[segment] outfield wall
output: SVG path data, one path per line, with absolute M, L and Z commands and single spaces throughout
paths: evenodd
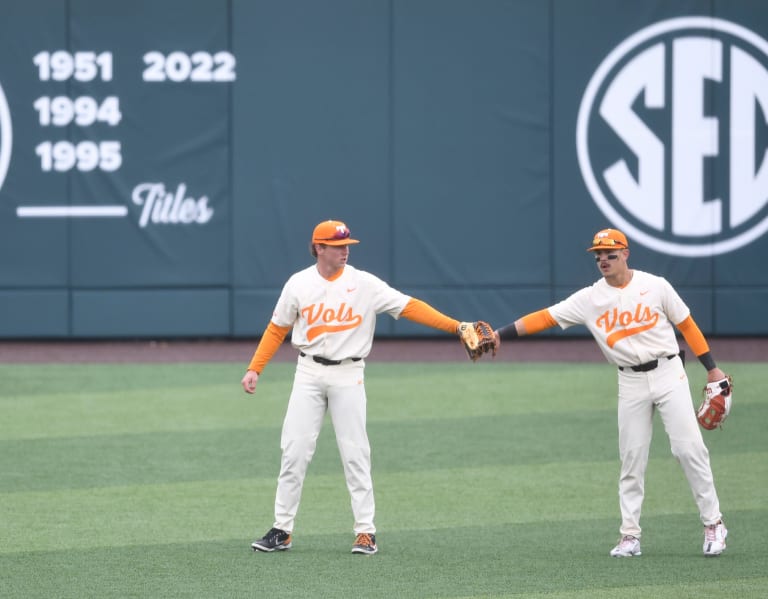
M 306 244 L 314 224 L 329 217 L 345 220 L 361 243 L 352 250 L 352 262 L 460 319 L 485 318 L 498 325 L 551 303 L 600 276 L 585 249 L 597 228 L 619 226 L 631 237 L 633 267 L 662 274 L 676 285 L 707 334 L 768 335 L 768 159 L 768 14 L 761 0 L 620 2 L 605 0 L 136 0 L 6 0 L 0 24 L 0 338 L 247 337 L 261 334 L 287 275 L 311 263 Z M 381 336 L 433 335 L 434 331 L 383 317 L 377 328 Z

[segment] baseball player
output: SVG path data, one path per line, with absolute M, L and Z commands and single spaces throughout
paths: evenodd
M 704 526 L 703 552 L 707 556 L 720 555 L 726 547 L 727 529 L 723 523 L 707 450 L 698 426 L 685 369 L 673 326 L 677 328 L 707 371 L 708 383 L 725 378 L 725 374 L 717 367 L 704 337 L 683 300 L 664 278 L 630 268 L 627 261 L 630 253 L 626 236 L 616 229 L 603 229 L 596 234 L 588 250 L 593 254 L 603 278 L 548 308 L 528 314 L 495 332 L 496 342 L 536 333 L 557 325 L 564 329 L 579 324 L 586 326 L 609 362 L 618 366 L 618 420 L 620 461 L 619 497 L 621 516 L 620 539 L 609 555 L 616 557 L 641 556 L 639 521 L 644 494 L 644 480 L 652 434 L 653 410 L 658 410 L 670 441 L 672 452 L 681 465 L 690 486 Z
M 297 365 L 281 436 L 282 459 L 275 500 L 275 518 L 273 526 L 263 537 L 252 544 L 254 550 L 270 552 L 290 549 L 305 474 L 313 455 L 326 411 L 330 413 L 351 499 L 355 538 L 351 553 L 371 555 L 377 552 L 370 450 L 366 429 L 366 396 L 364 384 L 365 359 L 371 350 L 377 314 L 386 313 L 395 318 L 402 317 L 448 333 L 457 333 L 460 322 L 439 312 L 424 302 L 401 293 L 374 275 L 357 269 L 348 264 L 350 244 L 359 244 L 342 221 L 329 220 L 318 224 L 313 231 L 310 248 L 315 264 L 291 276 L 284 286 L 269 323 L 241 382 L 246 393 L 254 393 L 259 376 L 290 330 L 292 344 L 298 351 Z

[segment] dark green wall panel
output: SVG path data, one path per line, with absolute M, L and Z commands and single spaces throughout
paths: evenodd
M 67 337 L 70 333 L 69 327 L 70 305 L 67 290 L 0 290 L 0 312 L 3 316 L 0 320 L 0 337 L 14 338 L 19 337 L 59 338 Z
M 110 290 L 76 291 L 72 293 L 72 335 L 76 337 L 125 337 L 129 338 L 203 336 L 219 337 L 228 335 L 230 328 L 230 295 L 227 289 L 153 289 L 149 290 Z
M 459 319 L 485 318 L 498 325 L 551 304 L 600 276 L 586 248 L 596 229 L 627 222 L 633 267 L 663 275 L 677 287 L 705 332 L 726 335 L 768 334 L 763 312 L 768 288 L 768 68 L 768 12 L 760 0 L 649 0 L 635 3 L 610 0 L 242 0 L 6 0 L 0 22 L 0 303 L 8 317 L 0 326 L 0 337 L 254 337 L 264 330 L 285 279 L 312 262 L 307 245 L 315 223 L 328 218 L 345 220 L 361 243 L 353 248 L 350 262 Z M 383 316 L 376 327 L 380 336 L 432 336 L 440 333 Z M 690 248 L 748 237 L 740 246 L 694 256 Z M 627 196 L 634 183 L 646 182 L 649 165 L 661 166 L 645 196 Z M 612 187 L 610 169 L 622 163 L 631 177 Z M 702 44 L 708 51 L 685 56 L 689 43 Z M 648 56 L 663 57 L 640 70 L 633 67 Z M 547 335 L 584 335 L 581 328 Z M 674 124 L 693 115 L 692 127 Z M 739 122 L 746 110 L 753 122 Z

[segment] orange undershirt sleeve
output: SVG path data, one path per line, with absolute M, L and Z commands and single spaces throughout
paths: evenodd
M 270 322 L 265 331 L 257 347 L 247 370 L 256 371 L 259 375 L 277 351 L 284 340 L 291 327 L 280 327 Z
M 703 334 L 691 316 L 689 315 L 685 320 L 675 325 L 682 334 L 686 342 L 689 346 L 696 356 L 700 356 L 710 351 L 709 346 Z
M 552 316 L 548 309 L 543 309 L 522 317 L 520 320 L 524 330 L 519 333 L 522 335 L 529 334 L 534 334 L 556 326 L 557 322 Z
M 408 303 L 402 311 L 400 315 L 405 318 L 419 324 L 447 332 L 448 333 L 455 334 L 460 322 L 443 314 L 424 302 L 415 298 L 411 298 Z

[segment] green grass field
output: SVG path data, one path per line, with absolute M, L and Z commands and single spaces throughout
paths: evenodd
M 768 537 L 768 368 L 765 364 L 722 364 L 736 381 L 736 403 L 723 431 L 705 432 L 730 538 L 727 552 L 711 560 L 701 555 L 702 530 L 691 494 L 658 420 L 647 480 L 642 558 L 614 559 L 607 556 L 618 536 L 615 370 L 607 364 L 511 364 L 486 362 L 475 364 L 371 364 L 366 368 L 380 554 L 370 557 L 351 555 L 352 517 L 332 429 L 327 421 L 308 475 L 291 551 L 272 554 L 252 553 L 250 543 L 271 527 L 281 425 L 293 370 L 292 364 L 271 364 L 252 398 L 239 388 L 243 364 L 133 365 L 0 365 L 0 597 L 137 597 L 353 597 L 680 598 L 768 597 L 765 542 Z M 704 369 L 693 363 L 688 370 L 697 387 L 703 384 Z

